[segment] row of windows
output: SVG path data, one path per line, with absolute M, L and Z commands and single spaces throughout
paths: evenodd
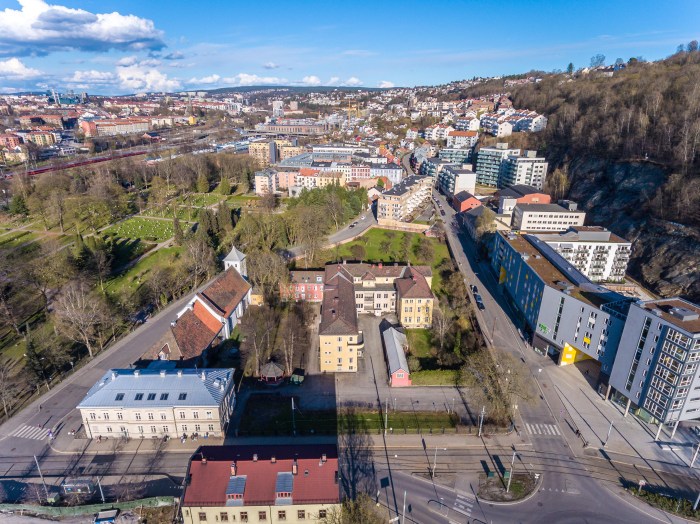
M 155 415 L 152 411 L 145 414 L 148 420 L 155 420 Z M 92 411 L 89 415 L 90 420 L 98 420 L 98 414 Z M 167 412 L 160 412 L 160 420 L 168 420 Z M 191 418 L 195 419 L 199 419 L 199 412 L 194 410 L 191 414 Z M 106 412 L 103 412 L 102 417 L 103 420 L 110 420 L 110 413 Z M 124 415 L 121 411 L 116 413 L 117 420 L 124 420 Z M 206 411 L 206 419 L 213 419 L 213 411 Z M 142 420 L 142 413 L 136 412 L 134 415 L 135 420 Z M 185 411 L 179 411 L 179 418 L 183 419 L 187 418 Z
M 170 433 L 170 427 L 166 425 L 160 427 L 163 433 Z M 193 429 L 196 433 L 203 430 L 200 424 L 195 424 Z M 145 433 L 145 428 L 141 425 L 137 425 L 137 433 Z M 113 433 L 115 429 L 111 426 L 106 426 L 104 430 L 108 433 Z M 150 428 L 150 432 L 154 434 L 158 432 L 157 426 L 153 425 Z M 120 426 L 119 429 L 120 433 L 127 434 L 127 428 L 124 426 Z M 179 430 L 185 432 L 189 431 L 187 425 L 181 425 Z M 91 426 L 93 433 L 99 433 L 99 426 Z M 209 424 L 207 428 L 210 431 L 215 431 L 215 427 L 214 424 Z
M 152 401 L 156 400 L 157 393 L 148 393 L 146 399 L 148 401 Z M 125 393 L 117 393 L 115 397 L 115 401 L 123 401 L 125 397 Z M 144 393 L 136 393 L 134 397 L 134 401 L 141 401 L 144 397 Z M 160 393 L 160 400 L 163 401 L 168 400 L 169 396 L 169 393 Z M 186 400 L 187 396 L 187 393 L 180 393 L 178 397 L 179 401 Z
M 216 521 L 227 522 L 236 520 L 236 515 L 225 512 L 221 512 L 215 516 Z M 277 521 L 287 521 L 287 510 L 277 510 Z M 249 522 L 249 512 L 243 511 L 239 513 L 240 522 Z M 297 510 L 297 520 L 304 520 L 307 518 L 307 514 L 306 510 Z M 258 521 L 267 521 L 267 511 L 258 511 Z M 207 522 L 207 512 L 199 512 L 198 517 L 200 522 Z M 327 515 L 326 510 L 321 509 L 318 513 L 318 519 L 325 519 Z M 186 514 L 189 512 L 186 509 Z

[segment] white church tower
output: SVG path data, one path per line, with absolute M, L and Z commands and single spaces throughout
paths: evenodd
M 236 269 L 241 276 L 247 279 L 246 255 L 237 249 L 234 245 L 228 255 L 224 259 L 224 270 L 227 270 L 232 267 Z

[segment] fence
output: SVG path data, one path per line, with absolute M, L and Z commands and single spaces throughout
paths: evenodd
M 116 503 L 96 504 L 69 507 L 57 506 L 42 506 L 26 504 L 0 504 L 0 512 L 25 512 L 40 515 L 44 515 L 56 517 L 74 516 L 94 514 L 106 509 L 118 509 L 122 511 L 134 509 L 140 507 L 157 507 L 174 505 L 177 499 L 165 496 L 166 497 L 155 497 L 132 501 Z

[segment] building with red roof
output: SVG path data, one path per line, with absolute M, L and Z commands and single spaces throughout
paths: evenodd
M 272 522 L 298 523 L 317 522 L 325 518 L 331 510 L 340 508 L 340 493 L 337 446 L 332 445 L 266 445 L 201 447 L 193 457 L 188 468 L 186 485 L 181 504 L 181 514 L 184 524 L 194 524 L 220 522 Z

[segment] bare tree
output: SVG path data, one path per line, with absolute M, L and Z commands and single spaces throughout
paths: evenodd
M 0 266 L 0 321 L 10 324 L 18 335 L 23 336 L 20 327 L 20 320 L 18 317 L 18 313 L 15 302 L 13 299 L 15 285 L 14 275 L 10 272 L 9 264 L 4 267 Z
M 17 384 L 11 375 L 10 365 L 6 362 L 3 362 L 0 366 L 0 398 L 6 418 L 9 418 L 9 412 L 17 398 L 18 389 Z
M 214 250 L 203 235 L 194 235 L 185 242 L 185 264 L 189 270 L 193 281 L 192 286 L 195 290 L 204 278 L 205 279 L 214 272 L 216 263 Z
M 91 358 L 94 356 L 95 349 L 101 349 L 104 343 L 103 334 L 103 329 L 107 326 L 109 317 L 107 307 L 102 298 L 94 295 L 90 292 L 90 286 L 84 281 L 80 280 L 71 282 L 66 286 L 58 297 L 55 304 L 55 314 L 57 322 L 57 329 L 73 341 L 84 344 Z
M 254 376 L 259 376 L 262 359 L 267 356 L 268 351 L 270 347 L 270 335 L 277 323 L 277 318 L 273 309 L 266 306 L 259 307 L 249 307 L 242 319 L 241 327 L 244 338 L 241 347 L 247 358 L 246 367 L 252 358 L 252 371 Z
M 452 318 L 451 312 L 449 310 L 444 304 L 438 303 L 436 308 L 435 306 L 433 310 L 432 323 L 433 333 L 439 341 L 441 351 L 443 348 L 446 337 L 450 329 Z

